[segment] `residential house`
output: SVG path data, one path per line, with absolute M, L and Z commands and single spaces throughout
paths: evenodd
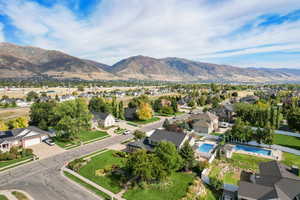
M 115 123 L 115 119 L 113 115 L 108 113 L 98 112 L 94 112 L 93 115 L 94 116 L 92 120 L 93 128 L 96 128 L 100 126 L 101 127 L 110 127 L 114 125 Z
M 59 100 L 60 102 L 71 101 L 69 100 L 74 100 L 77 98 L 75 96 L 71 95 L 64 95 L 60 97 Z
M 54 134 L 49 132 L 45 131 L 33 126 L 30 126 L 26 128 L 19 128 L 6 131 L 0 131 L 0 150 L 6 152 L 4 151 L 9 151 L 12 146 L 20 146 L 24 148 L 26 148 L 40 143 L 44 140 L 50 137 L 54 136 Z
M 155 147 L 159 142 L 166 141 L 173 143 L 176 147 L 178 149 L 180 149 L 185 142 L 188 141 L 191 146 L 194 145 L 194 138 L 188 134 L 183 132 L 175 132 L 169 131 L 162 129 L 156 129 L 150 136 L 143 139 L 132 142 L 127 144 L 127 150 L 130 152 L 134 151 L 138 149 L 145 149 L 149 151 L 153 151 Z
M 32 103 L 33 102 L 28 102 L 22 99 L 17 99 L 15 102 L 18 107 L 27 107 L 31 105 Z
M 218 116 L 219 120 L 219 121 L 226 122 L 233 122 L 234 114 L 235 116 L 234 108 L 233 104 L 223 104 L 225 105 L 221 105 L 211 111 L 217 116 Z
M 242 179 L 239 184 L 238 195 L 238 200 L 272 200 L 270 199 L 279 200 L 300 200 L 300 184 L 299 169 L 295 167 L 291 168 L 287 166 L 276 161 L 266 162 L 260 163 L 259 168 L 260 171 L 259 174 L 251 174 L 247 176 L 243 175 Z
M 194 131 L 200 133 L 210 134 L 212 132 L 217 130 L 218 128 L 218 124 L 219 120 L 217 116 L 209 112 L 205 112 L 205 113 L 192 114 L 189 118 L 189 120 L 192 126 Z

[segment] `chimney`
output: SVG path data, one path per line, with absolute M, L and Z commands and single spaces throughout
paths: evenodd
M 299 176 L 299 168 L 297 166 L 293 165 L 291 168 L 291 173 L 296 174 L 294 175 Z

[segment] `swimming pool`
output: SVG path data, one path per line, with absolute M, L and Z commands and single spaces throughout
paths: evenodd
M 236 151 L 240 150 L 253 153 L 259 154 L 267 156 L 270 156 L 271 155 L 271 151 L 269 150 L 259 148 L 255 147 L 246 146 L 242 145 L 236 145 L 235 148 Z
M 204 143 L 198 147 L 198 151 L 206 153 L 209 153 L 214 147 L 214 145 L 212 144 Z

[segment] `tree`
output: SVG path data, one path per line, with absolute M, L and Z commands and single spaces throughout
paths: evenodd
M 153 116 L 153 111 L 150 105 L 150 104 L 142 102 L 141 102 L 137 110 L 137 113 L 136 113 L 139 120 L 148 120 L 152 118 Z
M 77 139 L 80 132 L 83 131 L 90 129 L 92 116 L 90 112 L 89 111 L 87 103 L 82 99 L 78 99 L 71 101 L 67 101 L 60 104 L 55 108 L 55 116 L 59 119 L 56 125 L 56 129 L 60 132 L 61 136 L 65 137 L 67 139 L 72 140 Z
M 119 104 L 119 110 L 118 108 L 119 114 L 119 118 L 123 120 L 125 119 L 125 113 L 123 103 L 123 101 L 120 101 Z
M 142 131 L 136 130 L 135 131 L 133 134 L 136 140 L 138 140 L 146 137 L 146 133 Z
M 210 177 L 210 184 L 214 189 L 218 191 L 221 190 L 223 186 L 223 182 L 222 181 L 215 177 Z
M 166 130 L 170 125 L 170 121 L 167 119 L 165 119 L 163 125 L 162 125 Z
M 200 106 L 204 106 L 206 103 L 207 97 L 205 95 L 201 95 L 199 99 L 198 100 L 198 105 Z
M 184 168 L 186 171 L 192 169 L 193 165 L 194 167 L 195 159 L 195 154 L 194 150 L 190 145 L 188 141 L 187 140 L 181 148 L 179 152 L 180 155 L 183 161 L 183 164 Z
M 138 150 L 138 151 L 131 153 L 127 159 L 125 163 L 125 168 L 130 180 L 136 181 L 137 183 L 141 182 L 145 182 L 150 183 L 154 181 L 159 181 L 164 179 L 167 175 L 159 158 L 154 154 L 149 153 L 149 155 L 146 150 Z
M 294 108 L 287 114 L 287 118 L 288 126 L 292 129 L 293 129 L 297 131 L 300 131 L 300 108 Z
M 163 163 L 164 168 L 166 171 L 169 176 L 172 173 L 170 172 L 176 171 L 181 168 L 182 164 L 182 160 L 174 144 L 170 142 L 164 141 L 162 141 L 156 146 L 154 151 L 157 156 L 161 161 L 161 163 Z
M 20 117 L 13 120 L 10 120 L 7 124 L 10 130 L 11 129 L 20 128 L 24 128 L 28 127 L 28 120 L 24 117 Z
M 99 97 L 93 97 L 90 101 L 88 106 L 90 111 L 93 112 L 100 112 L 109 113 L 113 113 L 113 111 L 112 104 L 111 104 L 104 99 Z
M 4 131 L 8 130 L 8 126 L 1 120 L 0 121 L 0 131 Z
M 38 93 L 34 92 L 35 91 L 30 91 L 26 96 L 26 101 L 30 102 L 33 101 L 37 100 L 39 97 Z
M 84 86 L 83 85 L 79 85 L 77 88 L 79 92 L 80 91 L 83 92 L 84 90 Z
M 44 130 L 48 130 L 49 127 L 55 125 L 57 120 L 55 119 L 54 110 L 57 104 L 53 101 L 49 101 L 51 102 L 41 102 L 32 104 L 31 108 L 30 109 L 30 120 L 29 124 L 32 125 L 36 126 Z

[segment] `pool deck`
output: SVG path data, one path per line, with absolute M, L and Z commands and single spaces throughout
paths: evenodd
M 256 156 L 269 159 L 278 160 L 278 161 L 282 160 L 282 152 L 280 150 L 276 150 L 272 149 L 258 147 L 249 145 L 241 144 L 239 145 L 244 146 L 245 146 L 261 149 L 267 150 L 271 152 L 271 155 L 266 155 L 258 153 L 251 152 L 243 150 L 237 150 L 233 147 L 237 146 L 234 144 L 226 144 L 231 146 L 231 149 L 232 153 L 238 153 L 254 156 Z

